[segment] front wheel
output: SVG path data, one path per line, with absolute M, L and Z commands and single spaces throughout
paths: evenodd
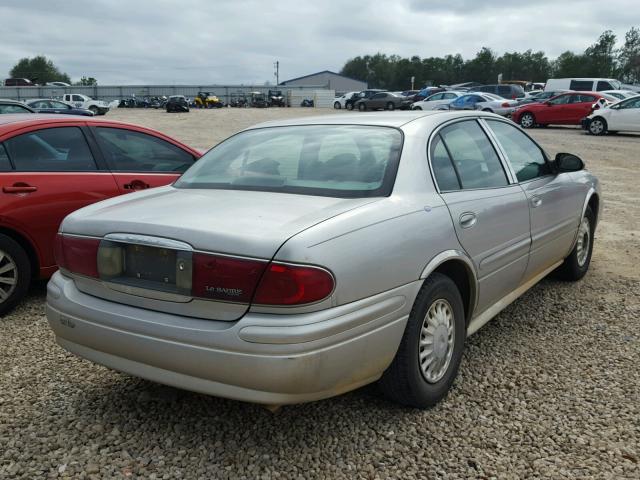
M 520 118 L 520 124 L 522 128 L 531 128 L 535 126 L 535 119 L 532 113 L 528 112 L 524 112 Z
M 423 408 L 433 406 L 446 396 L 456 376 L 461 361 L 466 333 L 466 325 L 462 298 L 454 282 L 448 277 L 439 273 L 433 273 L 424 283 L 416 299 L 395 357 L 381 378 L 379 384 L 385 396 L 398 403 L 418 408 Z
M 354 107 L 353 103 L 347 103 L 346 105 L 346 109 L 350 111 L 351 111 L 355 108 Z
M 98 115 L 99 113 L 99 109 L 95 106 L 90 106 L 89 109 L 94 115 Z
M 414 107 L 413 110 L 422 110 L 422 107 L 418 106 L 416 107 Z
M 395 106 L 393 102 L 388 102 L 386 109 L 392 111 L 395 109 Z
M 31 265 L 28 256 L 22 247 L 10 237 L 0 234 L 0 315 L 3 315 L 13 309 L 20 300 L 26 295 L 31 279 Z
M 337 110 L 341 109 L 341 105 L 338 101 L 334 102 L 334 109 L 339 109 Z
M 366 110 L 366 107 L 364 103 L 360 103 L 358 106 L 359 111 L 363 112 L 364 111 Z
M 600 117 L 595 117 L 597 118 L 592 119 L 589 125 L 589 133 L 597 136 L 604 135 L 607 131 L 607 124 L 604 119 Z
M 588 205 L 579 227 L 575 246 L 569 255 L 558 269 L 559 278 L 570 281 L 577 281 L 584 277 L 589 268 L 593 247 L 593 238 L 595 230 L 595 217 L 594 213 Z

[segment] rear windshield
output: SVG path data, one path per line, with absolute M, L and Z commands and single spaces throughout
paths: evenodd
M 340 197 L 361 197 L 386 196 L 391 193 L 399 161 L 403 139 L 402 133 L 395 128 L 375 126 L 335 125 L 310 125 L 263 128 L 242 132 L 217 145 L 200 159 L 173 185 L 177 188 L 253 190 Z

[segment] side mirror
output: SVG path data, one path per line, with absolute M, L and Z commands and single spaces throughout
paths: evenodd
M 579 157 L 575 155 L 568 153 L 558 153 L 555 158 L 555 162 L 556 168 L 558 173 L 570 172 L 574 172 L 578 171 L 583 170 L 585 166 L 583 160 Z
M 592 103 L 592 110 L 595 110 L 600 108 L 600 105 L 598 103 L 594 103 L 593 105 Z

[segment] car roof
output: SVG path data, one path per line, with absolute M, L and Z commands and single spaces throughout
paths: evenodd
M 413 110 L 411 111 L 374 112 L 334 114 L 295 118 L 270 121 L 251 126 L 245 130 L 260 128 L 286 126 L 319 125 L 351 125 L 374 126 L 384 126 L 398 128 L 419 119 L 429 117 L 436 117 L 445 121 L 449 119 L 470 116 L 476 117 L 481 113 L 477 111 L 444 111 L 440 110 L 430 111 Z
M 57 124 L 66 125 L 81 124 L 94 126 L 102 124 L 106 126 L 116 127 L 120 126 L 129 129 L 152 133 L 158 136 L 167 138 L 193 152 L 198 152 L 195 148 L 191 147 L 177 139 L 154 129 L 134 124 L 100 118 L 77 115 L 49 114 L 33 113 L 0 114 L 0 135 L 2 135 L 25 128 L 42 124 L 48 126 Z
M 23 102 L 9 99 L 0 99 L 0 103 L 6 104 L 17 105 L 24 105 L 24 103 Z

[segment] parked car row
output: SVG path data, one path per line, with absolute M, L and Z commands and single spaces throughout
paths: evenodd
M 22 102 L 11 100 L 6 100 L 0 99 L 0 113 L 45 113 L 62 114 L 86 116 L 94 116 L 94 112 L 88 109 L 78 108 L 58 100 L 48 99 L 33 99 Z

